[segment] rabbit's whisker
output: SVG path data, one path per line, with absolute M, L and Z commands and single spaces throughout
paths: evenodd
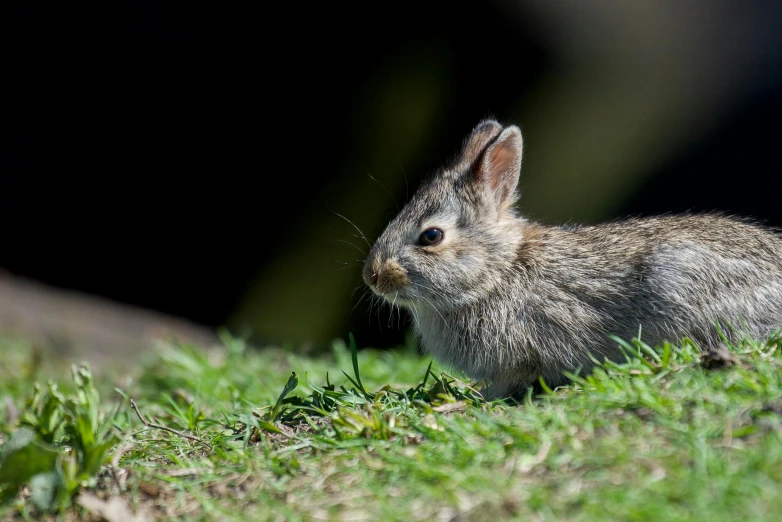
M 389 195 L 391 197 L 395 204 L 398 212 L 400 209 L 399 205 L 393 194 L 389 191 L 387 187 L 374 177 L 371 174 L 367 173 L 367 176 L 372 180 L 382 187 Z
M 350 220 L 344 216 L 338 213 L 331 209 L 327 201 L 326 204 L 330 211 L 336 215 L 344 220 L 356 229 L 359 233 L 361 238 L 366 242 L 367 246 L 371 248 L 371 244 L 370 243 L 364 234 L 357 225 L 356 225 Z
M 367 293 L 366 289 L 360 296 L 359 298 L 355 304 L 352 308 L 350 312 L 351 315 L 362 301 L 363 301 L 367 294 Z M 351 296 L 352 297 L 358 289 L 360 287 L 356 287 L 352 293 Z M 371 301 L 370 303 L 370 308 L 371 306 Z
M 357 250 L 363 255 L 366 256 L 367 254 L 364 250 L 357 245 L 349 241 L 340 239 L 338 239 L 335 241 L 347 244 L 353 247 Z

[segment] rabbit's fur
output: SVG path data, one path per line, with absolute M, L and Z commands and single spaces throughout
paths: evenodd
M 490 396 L 509 396 L 535 383 L 541 375 L 549 386 L 566 383 L 563 371 L 588 371 L 593 365 L 592 359 L 617 359 L 622 355 L 611 334 L 627 339 L 637 336 L 641 327 L 642 339 L 650 345 L 690 337 L 705 348 L 719 344 L 718 321 L 728 338 L 744 334 L 761 338 L 782 326 L 782 239 L 770 231 L 742 220 L 712 214 L 657 217 L 570 228 L 543 226 L 526 220 L 514 211 L 522 154 L 522 135 L 515 125 L 504 128 L 494 121 L 483 121 L 466 140 L 458 160 L 424 183 L 375 243 L 364 266 L 364 279 L 373 291 L 391 303 L 409 309 L 424 349 L 440 360 L 476 378 L 491 381 Z M 422 232 L 433 227 L 443 232 L 441 243 L 423 244 Z

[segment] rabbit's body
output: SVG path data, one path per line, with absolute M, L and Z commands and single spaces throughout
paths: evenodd
M 483 122 L 468 139 L 459 162 L 422 186 L 373 247 L 365 267 L 364 278 L 376 293 L 410 310 L 425 351 L 475 378 L 490 380 L 492 396 L 506 396 L 520 391 L 543 377 L 549 386 L 567 382 L 562 372 L 591 369 L 593 359 L 616 359 L 622 355 L 611 334 L 627 339 L 639 335 L 650 345 L 689 337 L 706 347 L 719 343 L 717 320 L 727 336 L 738 335 L 730 326 L 759 338 L 782 326 L 782 240 L 772 232 L 741 220 L 715 215 L 666 216 L 571 228 L 545 227 L 518 217 L 512 208 L 521 160 L 521 137 L 516 126 L 504 130 L 494 122 Z
M 517 256 L 505 269 L 484 275 L 497 284 L 486 298 L 455 308 L 424 303 L 415 306 L 413 317 L 424 346 L 433 356 L 462 370 L 475 378 L 491 380 L 493 394 L 512 394 L 544 377 L 549 386 L 565 383 L 562 371 L 588 370 L 593 363 L 590 357 L 616 359 L 622 355 L 609 334 L 629 339 L 638 335 L 642 327 L 642 339 L 651 345 L 690 337 L 702 345 L 715 345 L 720 341 L 715 323 L 719 319 L 724 326 L 732 325 L 755 337 L 763 337 L 782 325 L 782 242 L 771 233 L 748 224 L 721 216 L 697 215 L 634 220 L 568 230 L 520 222 Z M 722 332 L 730 337 L 737 333 L 725 326 Z

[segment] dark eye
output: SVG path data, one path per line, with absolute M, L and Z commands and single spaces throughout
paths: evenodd
M 438 244 L 443 240 L 444 235 L 443 231 L 437 228 L 429 228 L 421 233 L 419 237 L 419 245 L 430 246 Z

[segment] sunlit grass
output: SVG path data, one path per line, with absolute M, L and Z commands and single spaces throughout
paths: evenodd
M 128 509 L 159 518 L 263 520 L 357 519 L 422 520 L 462 517 L 471 520 L 523 519 L 572 520 L 777 520 L 782 510 L 782 359 L 779 336 L 760 342 L 749 341 L 729 348 L 737 363 L 720 370 L 705 370 L 693 345 L 653 347 L 627 343 L 627 362 L 607 365 L 563 388 L 513 404 L 483 401 L 471 384 L 448 375 L 410 347 L 392 351 L 355 351 L 338 341 L 329 357 L 301 357 L 278 349 L 255 350 L 239 339 L 225 337 L 222 348 L 207 350 L 175 344 L 162 344 L 156 361 L 131 370 L 136 379 L 113 390 L 110 382 L 96 382 L 101 393 L 94 431 L 101 437 L 116 437 L 118 444 L 103 456 L 102 467 L 78 488 L 60 493 L 48 507 L 32 498 L 29 484 L 6 483 L 5 491 L 14 490 L 1 513 L 34 517 L 43 509 L 60 510 L 61 516 L 81 516 L 104 499 L 120 499 Z M 0 428 L 4 463 L 8 458 L 8 439 L 36 407 L 29 401 L 33 375 L 24 356 L 7 357 L 0 383 Z M 74 442 L 66 436 L 69 416 L 49 443 L 69 455 Z M 62 388 L 73 395 L 80 390 L 63 375 Z M 132 397 L 146 424 L 130 406 Z

